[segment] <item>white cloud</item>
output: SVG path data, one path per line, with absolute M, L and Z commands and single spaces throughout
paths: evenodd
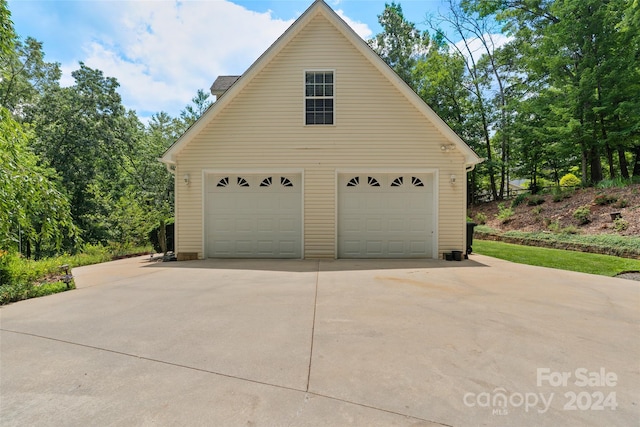
M 468 47 L 468 51 L 463 40 L 455 43 L 456 48 L 460 50 L 465 58 L 468 59 L 472 56 L 475 62 L 477 63 L 481 56 L 487 53 L 487 51 L 481 38 L 477 37 L 474 37 L 467 39 Z M 492 51 L 503 46 L 513 39 L 503 34 L 498 33 L 496 34 L 485 34 L 483 38 L 486 44 L 489 48 Z M 469 53 L 471 50 L 471 55 Z
M 125 107 L 136 110 L 143 117 L 163 110 L 175 116 L 201 88 L 207 90 L 218 75 L 242 74 L 293 22 L 274 18 L 271 13 L 256 13 L 228 1 L 196 2 L 155 1 L 145 2 L 112 2 L 113 7 L 103 9 L 104 19 L 111 30 L 108 34 L 94 34 L 94 39 L 85 43 L 83 61 L 87 66 L 102 70 L 105 75 L 117 78 Z M 366 24 L 352 21 L 339 10 L 338 14 L 363 38 L 371 37 L 371 31 Z M 62 65 L 64 74 L 62 84 L 73 84 L 70 71 L 78 68 L 77 62 Z
M 372 31 L 366 23 L 355 21 L 351 19 L 344 14 L 343 10 L 340 9 L 335 11 L 358 35 L 365 40 L 371 37 Z

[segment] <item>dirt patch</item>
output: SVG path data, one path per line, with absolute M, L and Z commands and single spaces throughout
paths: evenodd
M 518 206 L 513 208 L 515 213 L 511 219 L 505 223 L 496 218 L 499 203 L 504 203 L 505 208 L 511 206 L 512 200 L 485 203 L 470 207 L 468 215 L 475 220 L 479 212 L 487 217 L 486 226 L 502 231 L 516 230 L 529 232 L 542 231 L 548 231 L 556 228 L 560 230 L 570 227 L 576 227 L 581 234 L 616 234 L 626 236 L 640 236 L 640 184 L 635 184 L 624 188 L 599 189 L 591 188 L 577 190 L 561 201 L 554 201 L 551 194 L 535 196 L 545 201 L 536 206 L 529 206 L 526 200 Z M 581 225 L 573 216 L 573 211 L 582 206 L 589 206 L 591 222 Z M 611 213 L 617 212 L 628 224 L 627 230 L 615 230 Z M 600 205 L 595 202 L 597 197 L 603 195 L 617 199 L 612 204 Z

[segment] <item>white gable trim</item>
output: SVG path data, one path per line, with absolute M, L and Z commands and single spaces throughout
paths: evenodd
M 360 36 L 322 0 L 315 0 L 313 4 L 260 56 L 228 91 L 221 97 L 164 153 L 160 161 L 167 164 L 175 164 L 176 157 L 189 142 L 215 118 L 236 95 L 241 92 L 254 77 L 314 18 L 320 14 L 333 24 L 337 30 L 351 42 L 357 50 L 365 56 L 377 70 L 381 73 L 463 154 L 467 166 L 475 165 L 483 161 L 414 91 L 380 58 Z

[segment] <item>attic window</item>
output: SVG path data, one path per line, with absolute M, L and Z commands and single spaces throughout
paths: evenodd
M 305 73 L 305 125 L 334 125 L 334 73 L 331 71 L 309 71 Z

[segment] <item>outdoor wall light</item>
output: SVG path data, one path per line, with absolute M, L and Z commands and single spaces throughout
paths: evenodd
M 456 182 L 456 175 L 452 175 L 451 174 L 450 179 L 451 184 L 455 184 Z
M 189 185 L 190 181 L 190 177 L 189 174 L 185 174 L 184 177 L 184 181 L 186 185 Z
M 441 150 L 444 152 L 452 151 L 455 150 L 456 146 L 453 144 L 445 144 L 441 145 Z

